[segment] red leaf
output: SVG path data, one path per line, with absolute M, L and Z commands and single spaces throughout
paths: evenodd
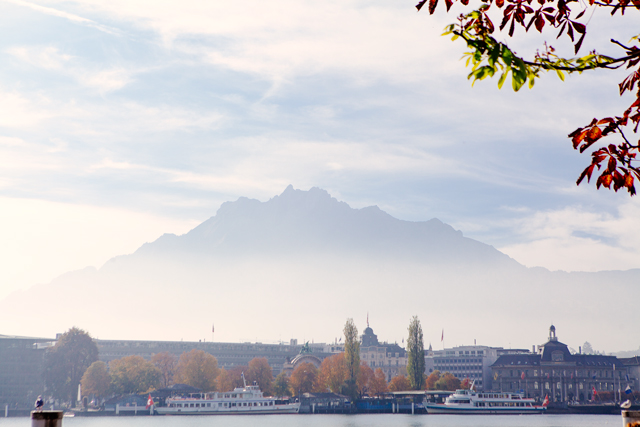
M 536 28 L 541 33 L 545 23 L 544 21 L 544 18 L 540 15 L 538 15 L 535 20 L 535 24 Z
M 594 142 L 598 140 L 602 136 L 602 132 L 600 128 L 598 126 L 594 126 L 589 129 L 586 137 L 589 141 Z
M 427 1 L 428 0 L 422 0 L 414 7 L 416 7 L 419 12 L 421 9 Z
M 429 0 L 429 13 L 432 14 L 434 13 L 438 2 L 438 0 Z

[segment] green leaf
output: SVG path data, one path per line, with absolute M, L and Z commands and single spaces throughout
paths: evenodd
M 510 70 L 510 68 L 506 68 L 506 69 L 502 74 L 499 79 L 498 84 L 498 88 L 501 89 L 507 77 L 508 73 Z

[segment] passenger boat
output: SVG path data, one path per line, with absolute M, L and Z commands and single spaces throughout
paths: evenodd
M 196 393 L 191 394 L 187 397 L 170 397 L 165 400 L 166 406 L 156 407 L 156 413 L 162 415 L 204 415 L 227 414 L 277 414 L 298 413 L 300 402 L 292 402 L 271 397 L 264 397 L 257 383 L 247 386 L 245 381 L 244 388 L 236 388 L 232 391 L 224 392 Z
M 487 392 L 477 392 L 473 390 L 456 390 L 456 392 L 446 398 L 444 404 L 433 404 L 425 403 L 424 406 L 429 414 L 538 414 L 544 412 L 548 404 L 548 398 L 546 398 L 542 405 L 536 406 L 534 399 L 526 398 L 521 393 Z

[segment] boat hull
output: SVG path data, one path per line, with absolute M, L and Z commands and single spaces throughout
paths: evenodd
M 298 413 L 299 408 L 299 404 L 276 407 L 268 407 L 264 408 L 260 407 L 239 407 L 212 409 L 210 408 L 176 408 L 164 407 L 156 408 L 156 413 L 160 415 L 231 415 L 235 414 L 240 415 L 254 415 L 277 414 L 293 414 Z
M 504 414 L 520 415 L 529 414 L 540 414 L 544 412 L 545 408 L 535 407 L 531 408 L 521 407 L 455 407 L 444 405 L 431 405 L 427 404 L 425 407 L 428 414 L 449 414 L 472 415 L 478 415 L 485 414 L 489 415 Z

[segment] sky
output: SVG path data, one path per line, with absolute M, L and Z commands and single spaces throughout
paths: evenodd
M 355 208 L 376 205 L 397 218 L 414 221 L 438 218 L 470 237 L 494 246 L 523 264 L 570 272 L 640 268 L 640 199 L 574 183 L 590 158 L 573 150 L 567 134 L 596 117 L 618 114 L 632 101 L 618 95 L 617 83 L 625 77 L 625 70 L 588 73 L 562 81 L 550 75 L 538 80 L 533 90 L 498 90 L 496 79 L 471 84 L 461 58 L 466 46 L 440 35 L 461 10 L 416 13 L 413 0 L 231 1 L 0 0 L 0 227 L 1 245 L 0 298 L 78 268 L 103 265 L 110 257 L 128 253 L 166 233 L 182 234 L 213 215 L 222 203 L 243 196 L 266 201 L 292 184 L 297 189 L 321 188 Z M 592 15 L 585 48 L 597 47 L 612 55 L 620 53 L 607 42 L 612 37 L 625 42 L 634 34 L 634 13 L 619 21 L 599 12 Z M 533 53 L 543 38 L 533 35 L 513 41 L 518 52 Z M 544 33 L 560 49 L 568 46 L 550 33 Z

